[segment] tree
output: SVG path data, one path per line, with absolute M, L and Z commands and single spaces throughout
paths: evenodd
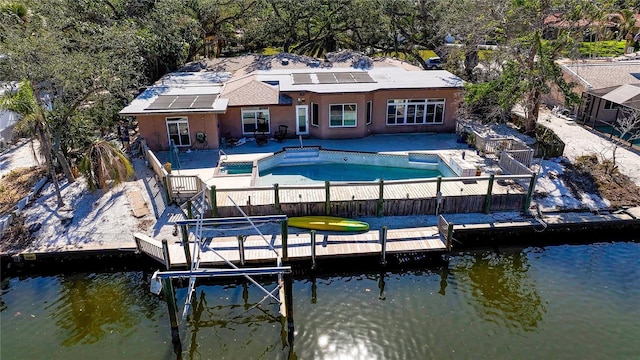
M 507 2 L 496 0 L 483 0 L 476 2 L 467 2 L 469 9 L 456 18 L 461 22 L 474 18 L 469 12 L 487 14 L 479 17 L 481 21 L 474 22 L 476 31 L 488 38 L 493 38 L 498 45 L 494 51 L 503 53 L 500 64 L 504 67 L 506 63 L 514 67 L 513 71 L 503 71 L 498 74 L 499 82 L 506 87 L 498 93 L 510 99 L 517 95 L 525 111 L 525 133 L 534 134 L 542 99 L 542 95 L 549 92 L 551 84 L 557 85 L 565 97 L 566 106 L 570 106 L 580 100 L 572 91 L 572 86 L 563 79 L 561 71 L 555 60 L 577 47 L 583 32 L 602 12 L 605 7 L 599 2 L 580 0 L 561 1 L 557 0 L 519 0 Z M 561 16 L 562 31 L 553 39 L 542 38 L 554 24 L 548 20 Z M 497 101 L 506 105 L 510 102 L 503 99 Z M 479 11 L 480 8 L 488 11 Z
M 93 191 L 99 188 L 104 191 L 108 189 L 132 178 L 135 173 L 131 164 L 124 154 L 112 143 L 102 140 L 95 140 L 85 153 L 80 163 L 79 169 L 86 178 L 89 189 Z
M 616 152 L 619 144 L 623 144 L 624 140 L 628 142 L 631 147 L 636 140 L 640 140 L 640 110 L 623 106 L 620 109 L 623 117 L 619 117 L 613 125 L 613 130 L 618 134 L 617 139 L 613 141 L 612 158 L 612 165 L 610 171 L 612 171 L 617 167 L 616 156 Z
M 43 151 L 50 178 L 54 185 L 59 207 L 63 207 L 65 205 L 61 195 L 54 164 L 52 158 L 52 152 L 49 129 L 47 121 L 47 117 L 48 111 L 44 109 L 42 104 L 38 100 L 29 81 L 25 80 L 20 83 L 18 89 L 14 94 L 8 93 L 0 99 L 0 108 L 2 108 L 17 113 L 20 117 L 19 122 L 15 125 L 15 129 L 37 136 L 43 149 Z

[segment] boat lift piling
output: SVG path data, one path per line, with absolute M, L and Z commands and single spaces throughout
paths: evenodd
M 201 212 L 196 219 L 177 220 L 176 225 L 182 229 L 182 242 L 186 257 L 189 261 L 190 265 L 188 270 L 180 271 L 172 271 L 167 268 L 165 271 L 156 271 L 151 280 L 151 291 L 159 295 L 164 289 L 164 296 L 167 304 L 171 326 L 171 333 L 174 350 L 181 346 L 179 331 L 178 309 L 172 279 L 189 279 L 188 290 L 182 314 L 183 322 L 191 312 L 191 304 L 196 285 L 196 278 L 233 277 L 244 277 L 265 293 L 264 297 L 258 304 L 270 297 L 280 304 L 280 312 L 285 319 L 288 333 L 288 341 L 292 345 L 294 328 L 293 317 L 293 297 L 291 267 L 282 265 L 286 258 L 286 240 L 284 240 L 283 256 L 273 247 L 256 225 L 272 222 L 281 222 L 283 231 L 282 238 L 287 238 L 287 217 L 283 215 L 250 217 L 238 207 L 243 216 L 236 218 L 225 218 L 205 219 Z M 273 267 L 240 268 L 227 259 L 209 243 L 203 236 L 203 229 L 214 231 L 221 225 L 242 225 L 247 223 L 258 233 L 269 247 L 277 256 L 277 265 Z M 201 256 L 203 252 L 211 252 L 224 261 L 231 268 L 220 268 L 206 269 L 200 267 Z M 253 275 L 278 275 L 278 285 L 274 290 L 270 291 L 253 279 Z M 245 235 L 238 235 L 238 247 L 242 266 L 245 262 L 244 245 Z M 189 226 L 195 226 L 195 231 L 189 232 Z M 163 254 L 168 260 L 168 250 Z M 167 247 L 166 242 L 162 248 Z M 194 237 L 189 241 L 190 236 Z

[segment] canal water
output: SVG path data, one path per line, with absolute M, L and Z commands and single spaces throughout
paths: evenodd
M 574 246 L 555 246 L 491 250 L 456 254 L 445 266 L 380 272 L 341 274 L 296 278 L 293 285 L 295 331 L 292 345 L 278 314 L 278 305 L 268 301 L 256 306 L 264 296 L 251 284 L 202 285 L 197 288 L 193 313 L 180 327 L 182 349 L 172 347 L 166 303 L 148 291 L 150 273 L 141 271 L 71 274 L 3 279 L 0 303 L 0 359 L 11 359 L 412 359 L 490 359 L 501 358 L 524 359 L 640 359 L 640 244 L 633 241 Z M 185 288 L 177 288 L 178 304 L 184 303 Z M 266 283 L 271 290 L 276 284 Z

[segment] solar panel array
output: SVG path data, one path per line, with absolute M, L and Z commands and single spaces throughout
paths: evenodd
M 366 83 L 373 83 L 375 82 L 368 73 L 364 72 L 322 72 L 320 73 L 296 73 L 292 74 L 293 78 L 293 83 L 297 85 L 302 84 L 343 84 Z M 313 82 L 312 75 L 313 75 L 317 78 L 317 82 Z
M 218 95 L 161 95 L 145 110 L 162 110 L 185 109 L 212 109 L 217 96 Z

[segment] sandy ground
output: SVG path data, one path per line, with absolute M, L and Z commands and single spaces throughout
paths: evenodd
M 24 211 L 27 226 L 32 226 L 36 239 L 32 248 L 40 250 L 115 248 L 128 248 L 135 247 L 133 232 L 140 232 L 160 240 L 179 241 L 179 236 L 174 235 L 168 214 L 178 213 L 177 207 L 170 207 L 158 221 L 155 217 L 151 204 L 148 184 L 153 175 L 140 158 L 133 158 L 137 179 L 103 194 L 99 192 L 92 194 L 85 192 L 85 182 L 81 180 L 71 184 L 62 183 L 62 194 L 66 203 L 65 208 L 57 209 L 53 185 L 47 184 L 36 201 Z M 536 189 L 536 193 L 548 195 L 535 200 L 542 210 L 547 211 L 575 208 L 584 208 L 585 204 L 592 208 L 608 208 L 608 201 L 588 194 L 575 198 L 557 176 L 563 169 L 561 158 L 539 163 L 540 176 Z M 571 159 L 577 156 L 594 152 L 605 156 L 612 148 L 608 141 L 578 126 L 574 122 L 553 116 L 549 113 L 541 115 L 541 123 L 553 129 L 566 143 L 565 156 Z M 21 143 L 2 154 L 0 168 L 3 173 L 19 166 L 27 166 L 36 162 L 28 145 Z M 417 216 L 367 219 L 373 228 L 389 225 L 396 228 L 436 225 L 436 216 Z M 330 148 L 358 149 L 357 143 L 366 144 L 362 150 L 396 151 L 398 142 L 391 137 L 377 137 L 383 141 L 373 144 L 369 139 L 332 141 Z M 617 154 L 620 170 L 640 185 L 640 155 L 619 147 Z M 486 214 L 462 214 L 452 215 L 451 220 L 457 223 L 474 223 L 511 221 L 521 219 L 518 213 Z M 133 216 L 131 204 L 127 195 L 129 191 L 140 191 L 149 209 L 149 213 L 139 219 Z M 506 128 L 486 129 L 498 133 L 510 133 Z M 459 147 L 454 137 L 445 144 L 454 147 Z M 384 148 L 384 143 L 393 144 L 388 148 Z

